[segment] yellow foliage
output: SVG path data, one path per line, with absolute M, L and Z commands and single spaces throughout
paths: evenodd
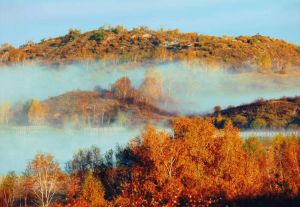
M 28 120 L 30 124 L 38 125 L 43 123 L 47 114 L 47 107 L 40 102 L 41 101 L 36 100 L 32 100 L 32 102 L 30 104 L 28 112 Z
M 104 198 L 104 189 L 100 181 L 99 181 L 94 177 L 92 172 L 88 172 L 88 173 L 85 178 L 82 189 L 81 194 L 81 198 L 83 199 L 91 205 L 91 207 L 102 207 L 107 206 L 107 203 L 105 199 Z
M 271 70 L 272 66 L 272 61 L 270 56 L 267 52 L 266 54 L 264 54 L 258 57 L 258 61 L 257 64 L 261 72 Z

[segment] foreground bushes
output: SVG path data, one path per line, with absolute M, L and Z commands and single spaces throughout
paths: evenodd
M 230 122 L 226 122 L 224 128 L 218 129 L 208 120 L 199 119 L 179 118 L 172 123 L 173 134 L 171 135 L 163 131 L 158 131 L 152 127 L 146 128 L 139 138 L 132 140 L 127 148 L 118 148 L 114 154 L 111 150 L 103 158 L 98 149 L 94 147 L 89 150 L 82 150 L 75 154 L 73 160 L 68 163 L 67 168 L 68 173 L 60 183 L 66 187 L 57 191 L 52 203 L 57 206 L 89 207 L 108 206 L 245 206 L 263 206 L 268 205 L 276 206 L 285 205 L 289 206 L 296 205 L 300 194 L 300 174 L 299 170 L 300 158 L 300 150 L 299 139 L 295 137 L 284 137 L 280 135 L 274 138 L 271 143 L 262 142 L 254 137 L 244 141 L 240 138 L 239 132 Z M 6 187 L 1 185 L 2 192 Z M 3 192 L 0 198 L 5 198 Z M 36 200 L 33 194 L 31 199 Z M 17 198 L 22 200 L 22 195 Z

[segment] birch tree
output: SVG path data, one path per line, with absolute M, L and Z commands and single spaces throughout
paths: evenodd
M 32 176 L 33 183 L 32 190 L 36 198 L 37 204 L 42 207 L 48 207 L 51 203 L 55 194 L 59 191 L 61 184 L 62 173 L 58 164 L 53 160 L 53 156 L 49 154 L 37 154 L 34 160 L 29 163 L 27 169 L 29 175 Z

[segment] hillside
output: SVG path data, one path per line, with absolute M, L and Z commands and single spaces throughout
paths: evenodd
M 157 122 L 169 120 L 174 116 L 149 104 L 140 102 L 134 102 L 118 99 L 114 97 L 109 97 L 101 95 L 99 92 L 93 91 L 72 91 L 59 96 L 50 98 L 42 102 L 47 109 L 46 121 L 56 124 L 74 123 L 73 124 L 102 126 L 116 123 L 129 125 L 149 123 L 155 124 Z
M 223 119 L 231 119 L 235 125 L 241 128 L 251 128 L 258 129 L 267 127 L 270 128 L 285 128 L 294 129 L 300 127 L 300 96 L 293 98 L 286 98 L 266 100 L 259 100 L 253 103 L 228 108 L 215 113 L 219 121 Z
M 50 98 L 43 102 L 48 109 L 48 113 L 47 120 L 54 123 L 81 121 L 85 124 L 100 125 L 107 125 L 112 123 L 131 124 L 151 123 L 154 124 L 160 122 L 168 122 L 177 116 L 177 115 L 166 112 L 151 104 L 146 102 L 142 102 L 131 100 L 123 100 L 112 96 L 102 95 L 98 92 L 94 91 L 74 91 L 59 96 Z M 293 98 L 286 98 L 266 100 L 261 100 L 248 104 L 228 108 L 217 112 L 213 115 L 216 126 L 220 125 L 229 118 L 235 126 L 246 129 L 251 128 L 255 129 L 268 128 L 279 129 L 284 128 L 295 129 L 300 127 L 300 96 Z
M 300 47 L 281 40 L 274 39 L 260 35 L 250 36 L 229 37 L 227 36 L 219 37 L 203 35 L 195 33 L 182 33 L 177 30 L 163 30 L 153 31 L 146 27 L 141 27 L 133 29 L 129 31 L 120 26 L 116 27 L 102 27 L 97 30 L 82 33 L 78 30 L 72 29 L 64 36 L 54 38 L 44 39 L 38 43 L 29 42 L 18 48 L 14 48 L 8 44 L 4 44 L 0 50 L 0 65 L 16 63 L 24 63 L 33 61 L 45 64 L 57 65 L 71 63 L 80 61 L 109 60 L 115 63 L 128 62 L 165 61 L 176 60 L 196 60 L 203 64 L 214 66 L 220 66 L 228 68 L 232 68 L 240 71 L 252 69 L 264 71 L 286 72 L 289 68 L 298 67 L 300 64 Z

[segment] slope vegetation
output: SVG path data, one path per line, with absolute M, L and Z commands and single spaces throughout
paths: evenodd
M 202 35 L 195 33 L 182 33 L 177 30 L 165 30 L 153 31 L 146 27 L 141 27 L 133 29 L 129 31 L 120 26 L 116 27 L 102 27 L 97 30 L 82 33 L 78 30 L 72 29 L 65 36 L 53 38 L 45 39 L 38 43 L 29 42 L 18 48 L 14 48 L 8 44 L 4 44 L 0 50 L 0 64 L 24 63 L 33 61 L 45 64 L 63 64 L 81 61 L 108 60 L 116 63 L 125 62 L 135 62 L 160 61 L 183 60 L 196 60 L 203 64 L 211 66 L 219 66 L 241 70 L 257 69 L 261 71 L 266 71 L 285 72 L 290 68 L 300 65 L 300 47 L 281 40 L 269 38 L 263 35 L 231 37 L 226 36 L 220 37 Z

